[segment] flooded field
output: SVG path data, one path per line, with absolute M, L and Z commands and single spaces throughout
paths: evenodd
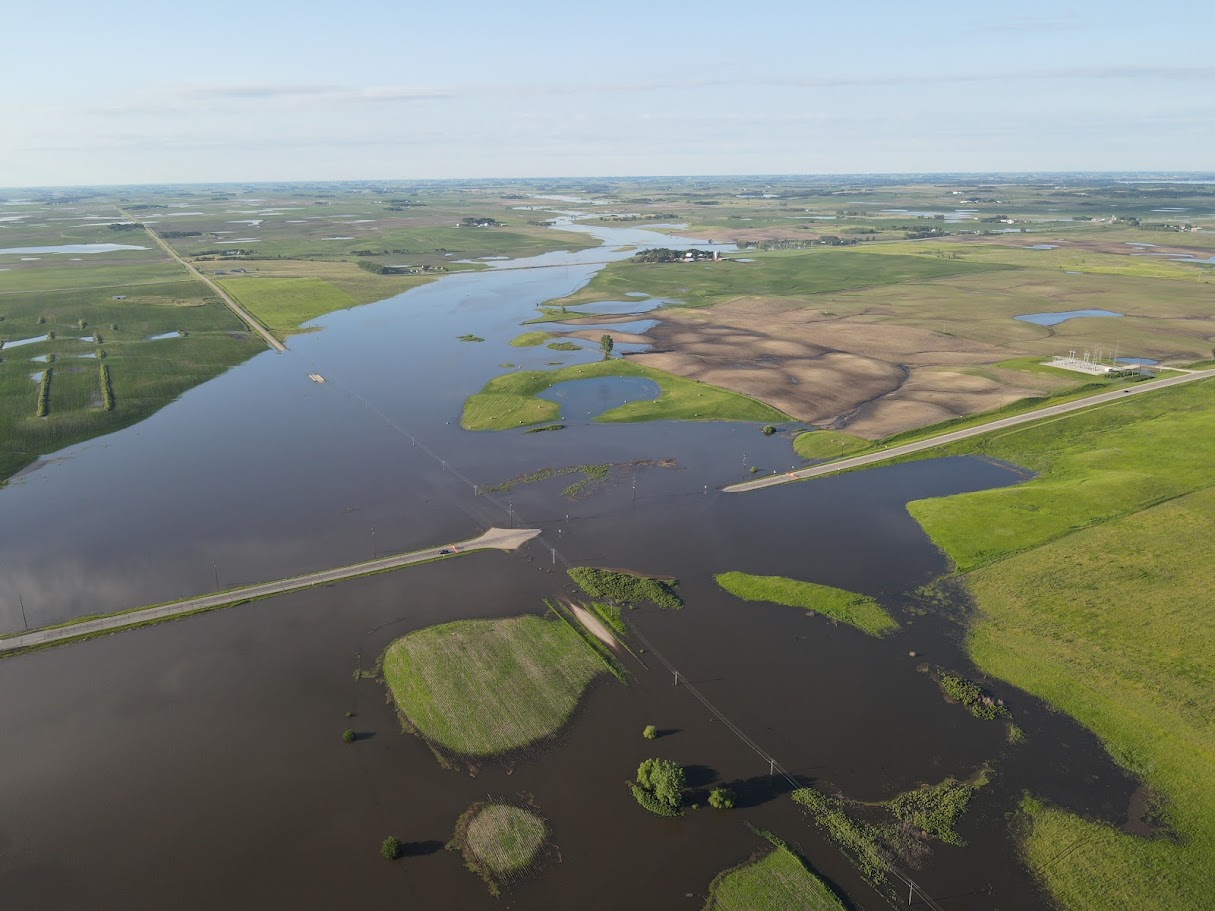
M 719 493 L 721 485 L 793 465 L 789 436 L 738 423 L 594 424 L 595 411 L 653 395 L 647 380 L 563 382 L 546 393 L 577 416 L 561 433 L 469 433 L 458 426 L 463 401 L 512 361 L 527 369 L 598 361 L 600 351 L 526 350 L 508 345 L 540 304 L 580 288 L 617 246 L 676 243 L 643 230 L 569 226 L 605 244 L 579 253 L 552 253 L 485 272 L 454 274 L 389 300 L 328 315 L 282 353 L 268 352 L 195 389 L 138 426 L 54 454 L 1 489 L 0 629 L 12 631 L 464 539 L 491 525 L 515 524 L 544 530 L 518 554 L 480 553 L 0 661 L 0 775 L 0 884 L 14 907 L 108 906 L 210 908 L 231 903 L 330 908 L 358 900 L 430 908 L 699 908 L 712 877 L 758 847 L 745 822 L 777 832 L 860 909 L 885 903 L 787 797 L 790 780 L 771 773 L 774 758 L 794 781 L 869 802 L 990 766 L 993 782 L 978 792 L 961 827 L 967 847 L 935 846 L 913 875 L 928 893 L 959 908 L 1031 908 L 1044 904 L 1033 878 L 1019 863 L 1007 819 L 1025 790 L 1092 817 L 1124 824 L 1136 787 L 1083 728 L 1009 687 L 994 687 L 1027 737 L 1013 746 L 1003 727 L 946 702 L 924 666 L 969 670 L 958 643 L 963 604 L 925 614 L 911 594 L 948 567 L 904 507 L 908 500 L 1018 483 L 1024 474 L 979 458 L 927 461 L 736 496 Z M 475 776 L 442 768 L 421 740 L 403 733 L 378 681 L 356 678 L 401 634 L 450 620 L 538 612 L 544 599 L 573 593 L 566 565 L 621 567 L 679 578 L 685 609 L 673 613 L 645 607 L 627 614 L 646 650 L 626 660 L 629 684 L 601 680 L 552 747 L 481 766 Z M 530 799 L 548 820 L 560 859 L 496 900 L 444 845 L 463 809 L 487 796 Z M 902 629 L 882 640 L 794 608 L 743 602 L 718 588 L 713 575 L 731 570 L 788 576 L 871 595 L 895 615 Z M 685 764 L 694 793 L 727 782 L 739 794 L 739 808 L 658 819 L 639 809 L 622 783 L 652 754 Z M 487 496 L 484 487 L 550 466 L 617 465 L 591 495 L 571 501 L 560 477 Z M 378 845 L 390 833 L 404 841 L 404 860 L 386 864 Z M 647 723 L 662 733 L 653 743 L 640 737 Z

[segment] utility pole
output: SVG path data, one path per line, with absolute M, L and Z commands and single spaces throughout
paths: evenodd
M 19 603 L 21 611 L 23 621 L 23 625 L 26 631 L 29 631 L 28 621 L 25 613 L 23 601 L 23 597 L 19 591 Z
M 513 503 L 508 500 L 508 507 L 510 522 L 510 527 L 513 528 Z
M 213 561 L 213 569 L 215 584 L 216 592 L 220 591 L 220 586 L 218 576 L 217 565 L 215 561 Z
M 375 539 L 375 530 L 373 525 L 371 528 L 371 535 L 373 554 L 373 559 L 377 559 L 378 557 Z

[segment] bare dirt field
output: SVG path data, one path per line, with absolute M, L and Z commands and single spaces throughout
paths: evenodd
M 846 317 L 825 317 L 821 311 L 791 307 L 785 302 L 746 298 L 706 310 L 664 310 L 661 323 L 649 332 L 656 352 L 632 356 L 639 362 L 756 397 L 801 420 L 823 425 L 846 426 L 849 432 L 873 438 L 944 419 L 994 408 L 1026 396 L 1069 385 L 1066 379 L 1012 370 L 988 370 L 982 375 L 951 369 L 994 364 L 1014 355 L 1009 349 L 916 327 L 894 324 L 865 313 Z

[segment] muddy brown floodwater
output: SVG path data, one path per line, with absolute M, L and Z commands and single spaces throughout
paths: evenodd
M 575 594 L 561 562 L 624 567 L 679 577 L 686 609 L 629 611 L 628 620 L 720 713 L 800 781 L 866 801 L 991 765 L 995 774 L 962 823 L 966 848 L 937 846 L 914 876 L 946 908 L 1024 909 L 1045 903 L 1018 857 L 1007 819 L 1025 790 L 1092 817 L 1123 824 L 1136 787 L 1086 731 L 1027 696 L 995 682 L 1028 739 L 1010 747 L 1002 728 L 944 702 L 921 661 L 969 672 L 955 620 L 905 611 L 909 592 L 947 569 L 941 555 L 905 512 L 908 500 L 1019 482 L 1020 474 L 980 459 L 931 460 L 730 497 L 715 491 L 756 466 L 767 473 L 795 463 L 787 437 L 744 424 L 599 425 L 574 421 L 561 433 L 475 435 L 459 429 L 460 405 L 508 360 L 529 367 L 594 360 L 595 352 L 536 352 L 507 345 L 537 304 L 577 289 L 607 254 L 604 248 L 537 259 L 556 268 L 454 275 L 382 303 L 332 315 L 282 355 L 268 353 L 193 391 L 142 424 L 69 450 L 0 491 L 0 625 L 20 629 L 20 602 L 33 625 L 211 590 L 305 571 L 462 538 L 509 515 L 545 534 L 516 554 L 485 553 L 286 596 L 0 662 L 0 882 L 5 908 L 322 908 L 397 903 L 414 908 L 699 909 L 712 876 L 761 846 L 745 823 L 770 829 L 793 845 L 859 909 L 884 904 L 787 798 L 788 783 L 671 675 L 653 650 L 628 663 L 630 685 L 600 681 L 551 747 L 481 767 L 477 776 L 442 769 L 422 742 L 402 733 L 377 681 L 355 678 L 399 635 L 443 621 L 538 611 L 543 598 Z M 551 822 L 559 859 L 496 900 L 444 845 L 462 809 L 485 796 L 529 796 Z M 903 629 L 883 641 L 787 607 L 740 602 L 717 588 L 712 575 L 729 570 L 790 576 L 872 594 L 896 614 Z M 729 782 L 741 796 L 735 811 L 694 810 L 674 821 L 645 814 L 623 785 L 650 754 L 682 762 L 700 799 L 714 783 Z M 576 503 L 562 498 L 563 477 L 489 497 L 474 489 L 548 466 L 652 460 L 676 459 L 681 470 L 639 468 Z M 593 229 L 609 250 L 625 244 L 673 245 L 627 229 Z M 384 862 L 378 844 L 391 833 L 407 845 L 401 862 Z M 487 339 L 482 345 L 456 341 L 470 330 Z M 640 737 L 647 723 L 663 732 L 655 742 Z

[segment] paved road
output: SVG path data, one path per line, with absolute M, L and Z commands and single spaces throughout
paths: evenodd
M 1149 393 L 1159 389 L 1215 377 L 1215 370 L 1203 370 L 1098 394 L 1081 400 L 1050 406 L 1030 412 L 943 434 L 923 440 L 889 448 L 876 452 L 795 471 L 768 476 L 725 487 L 723 491 L 733 493 L 750 491 L 798 480 L 808 479 L 877 463 L 999 430 L 1081 410 L 1105 403 L 1122 401 L 1137 395 Z
M 181 265 L 193 276 L 207 285 L 228 307 L 236 315 L 264 340 L 272 348 L 281 352 L 287 350 L 284 344 L 272 335 L 258 320 L 224 291 L 216 282 L 196 268 L 193 264 L 181 257 L 169 244 L 159 237 L 151 227 L 145 226 L 145 230 L 150 237 L 164 252 Z M 139 221 L 124 210 L 119 209 L 123 216 L 132 221 Z
M 388 556 L 370 561 L 271 582 L 257 584 L 214 594 L 82 621 L 59 627 L 35 630 L 0 638 L 0 655 L 28 647 L 46 645 L 80 636 L 109 631 L 145 622 L 229 605 L 250 599 L 294 591 L 422 562 L 441 556 L 440 550 L 450 550 L 454 555 L 489 549 L 514 550 L 541 533 L 541 529 L 511 529 L 491 528 L 479 537 L 461 542 L 409 553 Z

